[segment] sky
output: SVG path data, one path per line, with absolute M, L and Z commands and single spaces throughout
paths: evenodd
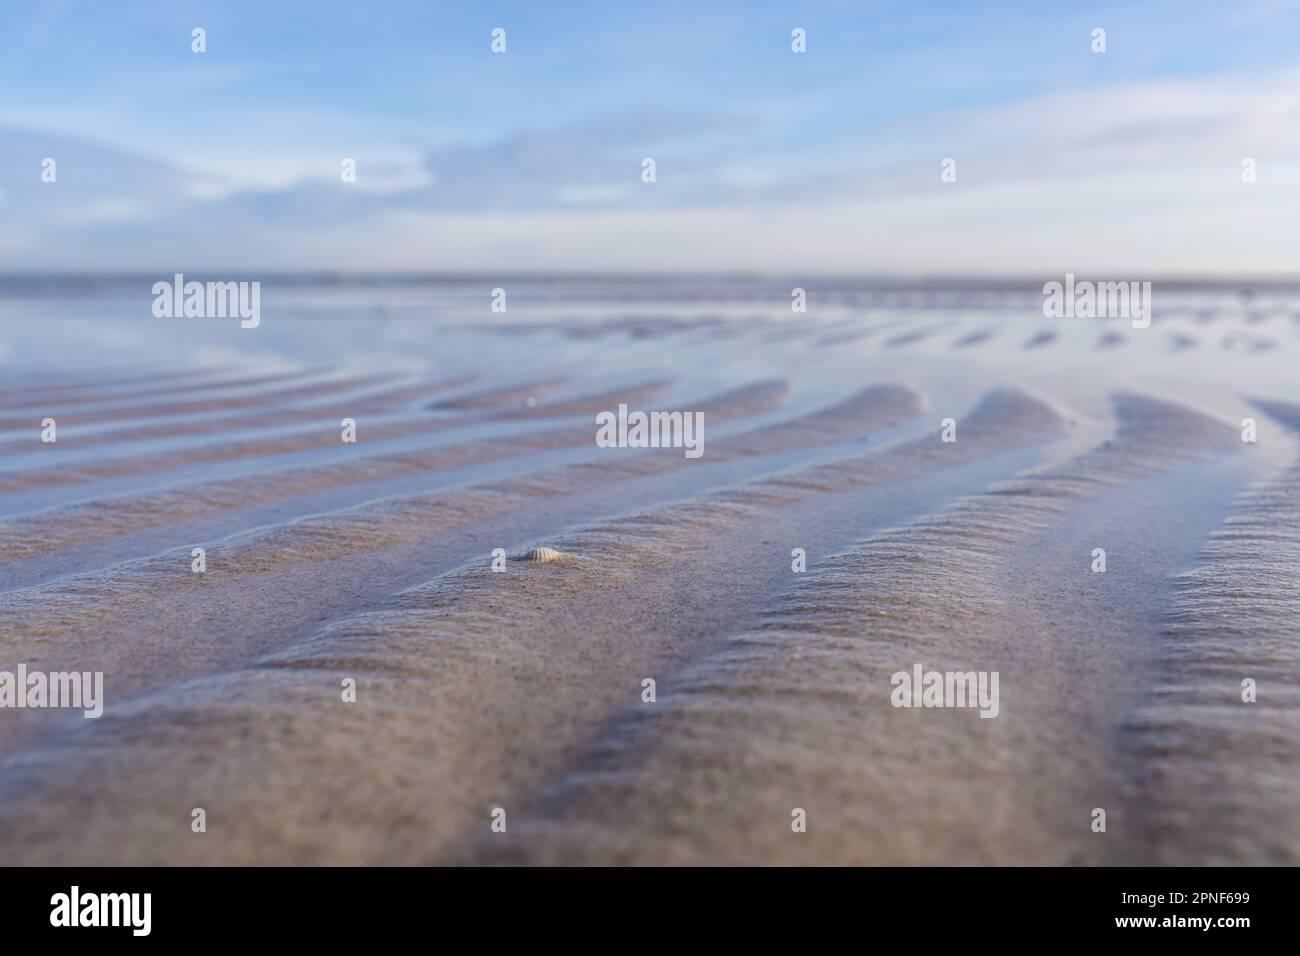
M 0 272 L 284 270 L 495 272 L 753 271 L 774 274 L 1027 274 L 1102 271 L 1128 276 L 1299 273 L 1294 228 L 1300 213 L 1300 0 L 809 2 L 356 2 L 5 0 L 0 45 Z M 791 51 L 793 29 L 806 31 L 806 53 Z M 505 52 L 492 53 L 492 30 L 505 30 Z M 193 29 L 205 30 L 206 52 L 192 51 Z M 55 159 L 55 182 L 42 182 L 43 160 Z M 1094 52 L 1093 29 L 1105 29 L 1106 52 Z M 644 159 L 655 159 L 655 182 L 642 182 Z M 356 182 L 342 181 L 346 159 L 355 160 Z M 955 181 L 942 181 L 944 160 L 955 160 Z M 1243 161 L 1253 160 L 1256 181 L 1243 182 Z

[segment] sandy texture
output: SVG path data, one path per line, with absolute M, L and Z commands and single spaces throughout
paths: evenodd
M 584 289 L 584 314 L 538 305 L 521 318 L 393 316 L 369 344 L 380 359 L 329 364 L 330 327 L 266 329 L 273 362 L 177 372 L 184 348 L 143 363 L 70 355 L 46 373 L 7 377 L 0 399 L 0 668 L 103 670 L 107 702 L 100 720 L 52 709 L 0 709 L 0 841 L 8 863 L 1047 864 L 1300 862 L 1299 658 L 1295 634 L 1300 570 L 1300 400 L 1292 377 L 1297 304 L 1289 291 L 1265 291 L 1244 311 L 1233 290 L 1193 289 L 1172 297 L 1149 330 L 1039 319 L 1023 289 L 846 287 L 822 313 L 794 319 L 762 304 L 765 286 L 694 290 L 688 283 L 657 302 L 652 290 Z M 597 448 L 595 414 L 618 408 L 703 412 L 706 451 L 694 460 L 677 448 Z M 1000 673 L 1000 713 L 891 706 L 891 675 L 914 667 Z M 43 417 L 59 419 L 58 443 L 38 441 Z M 410 342 L 439 345 L 437 361 L 420 362 Z M 341 418 L 357 420 L 357 443 L 340 442 Z M 1256 418 L 1258 441 L 1241 441 L 1245 416 Z M 192 833 L 191 811 L 202 807 L 209 829 Z M 207 571 L 190 570 L 194 547 L 205 548 Z M 1242 679 L 1256 681 L 1257 701 L 1242 701 Z M 1107 550 L 1106 573 L 1093 571 L 1094 548 Z

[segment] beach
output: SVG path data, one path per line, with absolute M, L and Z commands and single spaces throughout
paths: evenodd
M 714 276 L 314 277 L 261 281 L 260 322 L 152 314 L 146 277 L 0 282 L 0 672 L 102 673 L 103 716 L 52 706 L 0 708 L 0 840 L 8 863 L 37 865 L 628 864 L 1162 865 L 1300 863 L 1300 646 L 1293 627 L 1300 610 L 1300 380 L 1300 285 L 1155 280 L 1147 322 L 1045 315 L 1042 280 L 802 279 Z M 997 707 L 893 703 L 896 673 L 997 674 Z M 660 446 L 630 440 L 629 409 L 662 427 Z M 696 426 L 697 447 L 672 443 L 668 424 Z

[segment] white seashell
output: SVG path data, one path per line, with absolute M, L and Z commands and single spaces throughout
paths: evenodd
M 529 551 L 522 560 L 540 562 L 549 562 L 562 560 L 564 556 L 560 552 L 548 547 L 541 547 Z

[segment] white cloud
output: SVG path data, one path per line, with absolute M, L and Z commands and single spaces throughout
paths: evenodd
M 145 203 L 137 199 L 124 197 L 116 197 L 97 200 L 78 205 L 74 208 L 64 208 L 52 214 L 51 221 L 72 226 L 89 226 L 105 224 L 141 221 L 152 218 L 155 212 Z
M 33 176 L 4 182 L 13 267 L 40 267 L 55 248 L 65 268 L 149 268 L 178 257 L 206 265 L 320 269 L 759 269 L 776 272 L 904 271 L 1013 273 L 1038 270 L 1294 271 L 1288 210 L 1300 208 L 1300 68 L 1266 74 L 1157 80 L 1046 95 L 1016 103 L 912 119 L 863 133 L 889 146 L 819 164 L 812 141 L 800 166 L 715 136 L 718 128 L 745 135 L 753 119 L 733 115 L 629 117 L 629 110 L 608 118 L 434 150 L 395 146 L 272 154 L 211 154 L 199 172 L 60 137 L 60 182 L 43 188 Z M 659 147 L 674 155 L 662 164 L 653 190 L 639 183 L 640 157 Z M 182 217 L 204 225 L 181 233 L 132 226 Z M 347 155 L 358 160 L 358 183 L 341 184 L 338 163 Z M 17 141 L 28 152 L 45 156 L 46 138 L 26 131 Z M 939 183 L 939 160 L 957 157 L 958 183 Z M 1259 182 L 1241 183 L 1239 162 L 1248 155 L 1258 162 Z
M 559 203 L 567 205 L 602 205 L 618 203 L 626 198 L 630 190 L 626 184 L 614 183 L 599 183 L 597 184 L 569 185 L 556 190 L 556 198 Z

